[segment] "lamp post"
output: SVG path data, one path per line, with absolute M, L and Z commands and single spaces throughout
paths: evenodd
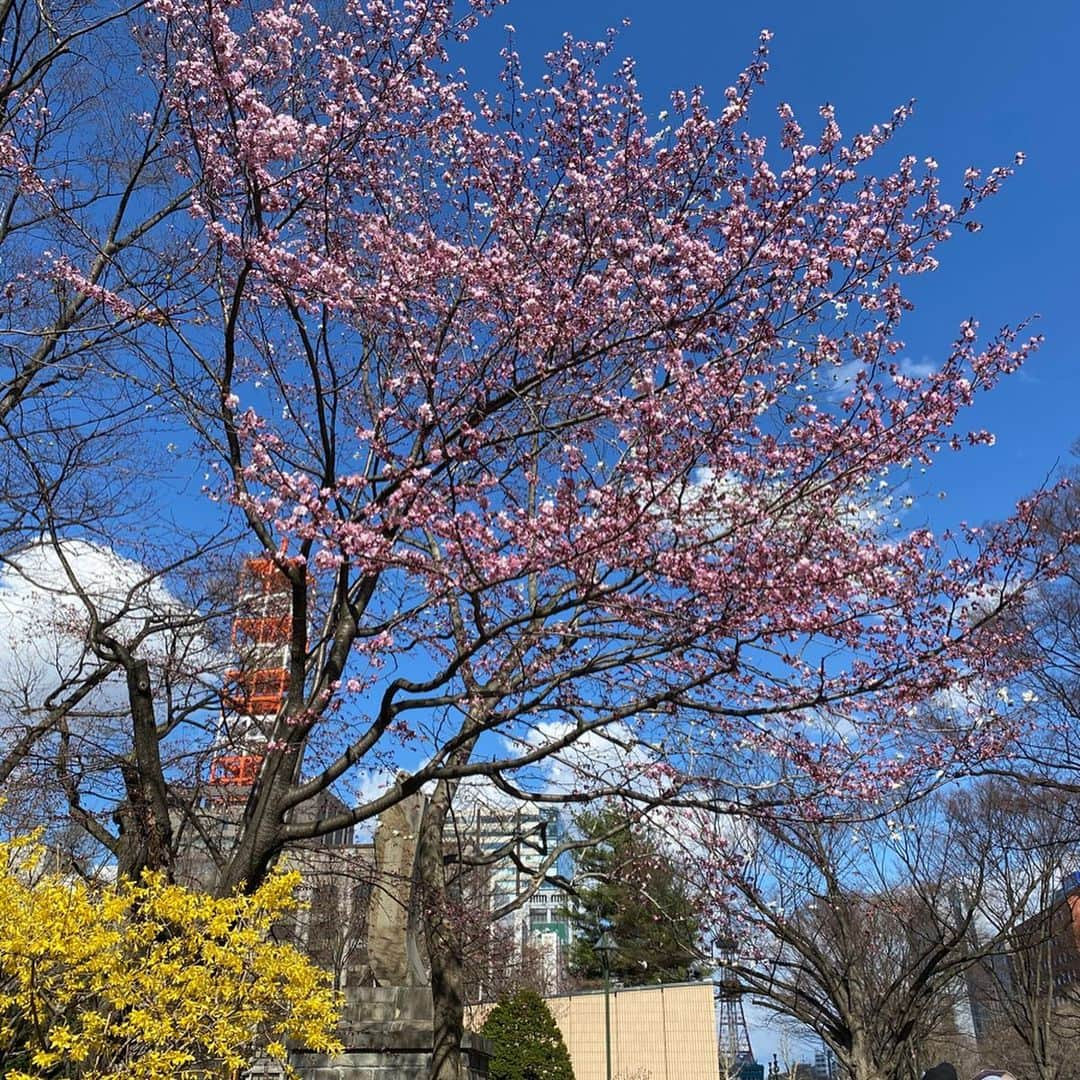
M 616 948 L 616 943 L 610 932 L 605 930 L 595 945 L 595 950 L 601 955 L 604 977 L 605 1040 L 606 1056 L 606 1080 L 611 1080 L 612 1072 L 610 1005 L 610 959 Z

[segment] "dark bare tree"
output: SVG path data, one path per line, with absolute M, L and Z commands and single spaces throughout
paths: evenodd
M 994 873 L 985 845 L 973 861 L 967 838 L 952 827 L 939 802 L 912 802 L 879 819 L 841 824 L 800 821 L 775 822 L 755 828 L 744 838 L 745 868 L 735 879 L 730 929 L 742 956 L 731 971 L 744 991 L 769 1010 L 814 1031 L 836 1055 L 845 1074 L 854 1080 L 917 1079 L 948 1048 L 952 1057 L 972 1054 L 964 1015 L 968 1007 L 964 975 L 981 954 L 972 944 L 984 894 Z M 994 950 L 994 934 L 982 940 L 979 950 Z M 1025 898 L 1016 898 L 1015 917 L 1022 911 Z
M 983 1060 L 1041 1080 L 1062 1080 L 1076 1076 L 1080 1034 L 1080 880 L 1075 876 L 1080 868 L 1080 822 L 1074 800 L 1068 794 L 1011 781 L 986 781 L 951 798 L 948 812 L 971 859 L 988 862 L 990 869 L 978 899 L 979 917 L 970 934 L 981 959 L 966 974 Z M 988 954 L 982 945 L 986 940 L 997 943 Z

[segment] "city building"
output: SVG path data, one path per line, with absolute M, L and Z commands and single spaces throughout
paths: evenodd
M 838 1073 L 838 1062 L 836 1056 L 829 1047 L 822 1043 L 819 1049 L 815 1051 L 813 1063 L 813 1074 L 814 1080 L 836 1080 Z
M 992 1043 L 1002 1028 L 1002 1015 L 1019 1006 L 1023 1012 L 1030 1010 L 1039 1002 L 1050 1004 L 1080 997 L 1080 873 L 1069 873 L 1063 877 L 1049 904 L 1017 925 L 1002 944 L 993 952 L 980 958 L 967 969 L 964 979 L 963 1016 L 971 1021 L 967 1027 L 980 1047 Z
M 570 900 L 564 890 L 542 876 L 545 862 L 563 839 L 563 831 L 557 810 L 529 806 L 507 807 L 476 800 L 468 809 L 458 812 L 453 840 L 461 849 L 486 863 L 484 893 L 488 913 L 503 913 L 494 926 L 511 935 L 519 953 L 530 948 L 538 952 L 541 957 L 543 984 L 552 988 L 561 988 L 572 936 L 572 927 L 567 913 Z

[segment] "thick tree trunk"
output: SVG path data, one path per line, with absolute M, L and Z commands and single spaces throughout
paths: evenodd
M 852 1080 L 887 1080 L 886 1071 L 876 1059 L 870 1047 L 856 1032 L 853 1039 L 853 1044 L 849 1052 L 841 1056 L 841 1063 L 847 1076 Z
M 137 878 L 144 869 L 164 872 L 172 880 L 174 855 L 166 783 L 162 769 L 148 664 L 145 660 L 130 659 L 125 664 L 127 686 L 133 731 L 132 756 L 120 766 L 126 792 L 126 802 L 115 814 L 119 832 L 117 872 L 121 877 Z
M 273 789 L 273 776 L 260 777 L 259 784 L 267 787 L 253 794 L 238 827 L 240 831 L 237 845 L 221 872 L 217 890 L 218 895 L 224 896 L 241 889 L 249 892 L 257 888 L 265 879 L 281 851 L 283 844 L 283 815 Z
M 426 945 L 428 953 L 433 1001 L 433 1051 L 431 1080 L 462 1080 L 460 1067 L 461 1045 L 464 1033 L 464 969 L 459 928 L 455 924 L 448 894 L 443 845 L 444 828 L 453 793 L 451 785 L 440 781 L 425 810 L 417 853 Z

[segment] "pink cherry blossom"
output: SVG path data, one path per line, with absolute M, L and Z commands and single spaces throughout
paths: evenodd
M 916 774 L 999 752 L 1009 732 L 964 720 L 930 733 L 896 720 L 946 688 L 977 687 L 1009 676 L 1009 629 L 995 615 L 1018 595 L 1014 580 L 1038 534 L 1038 501 L 983 535 L 936 535 L 885 513 L 910 468 L 929 465 L 944 446 L 990 442 L 989 432 L 965 430 L 963 410 L 1023 363 L 1040 342 L 1022 326 L 987 338 L 966 318 L 927 375 L 900 366 L 909 277 L 934 272 L 941 246 L 1009 176 L 1008 168 L 966 172 L 955 202 L 944 201 L 934 158 L 875 172 L 876 159 L 911 113 L 904 105 L 880 124 L 845 137 L 832 105 L 804 127 L 785 104 L 775 144 L 752 127 L 754 92 L 767 73 L 769 35 L 715 108 L 697 91 L 675 94 L 660 128 L 645 115 L 632 62 L 617 60 L 613 41 L 562 41 L 534 86 L 508 47 L 501 86 L 490 94 L 471 90 L 450 52 L 476 15 L 458 21 L 452 4 L 349 3 L 332 23 L 308 4 L 270 0 L 247 17 L 227 3 L 168 0 L 161 77 L 183 131 L 179 166 L 196 184 L 193 206 L 227 314 L 220 321 L 223 393 L 253 403 L 244 415 L 224 418 L 234 499 L 267 547 L 291 540 L 315 586 L 324 636 L 307 677 L 307 700 L 354 694 L 362 722 L 321 734 L 316 708 L 286 738 L 320 744 L 326 784 L 357 762 L 395 754 L 394 723 L 424 748 L 417 777 L 460 777 L 482 771 L 528 787 L 528 768 L 577 736 L 537 736 L 542 721 L 579 734 L 625 723 L 691 787 L 750 804 L 781 773 L 808 799 L 873 798 Z M 747 755 L 762 787 L 738 785 Z M 603 791 L 611 779 L 583 777 L 582 790 Z M 995 597 L 975 612 L 970 597 Z

